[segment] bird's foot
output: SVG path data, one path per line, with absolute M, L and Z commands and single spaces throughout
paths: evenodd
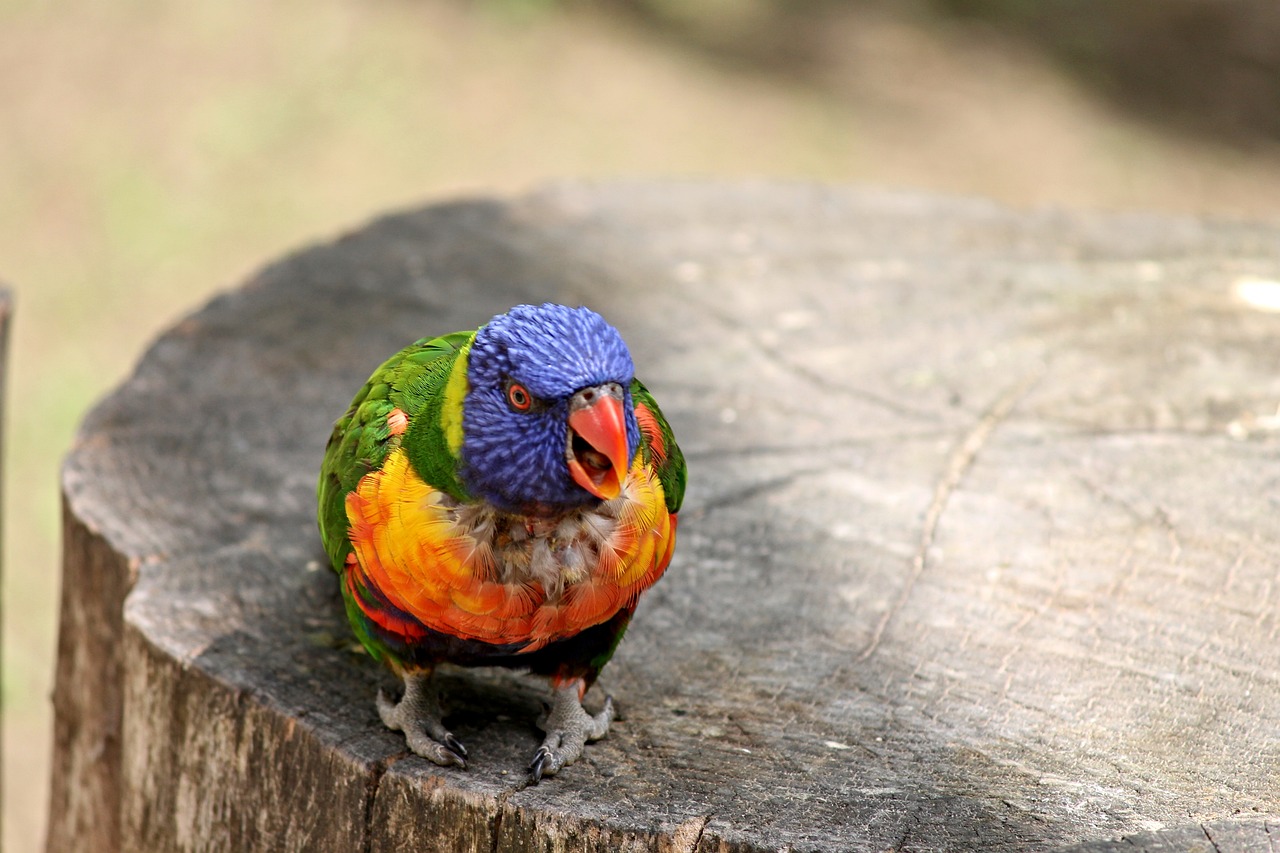
M 379 715 L 387 728 L 404 732 L 409 750 L 441 766 L 456 766 L 465 770 L 467 750 L 441 723 L 442 715 L 439 700 L 429 683 L 431 675 L 430 671 L 423 673 L 406 673 L 404 677 L 405 693 L 397 704 L 383 691 L 379 691 L 377 702 Z
M 585 686 L 580 679 L 555 688 L 552 706 L 544 722 L 538 723 L 547 735 L 535 754 L 529 768 L 530 780 L 534 785 L 544 776 L 552 776 L 579 758 L 586 743 L 604 737 L 614 716 L 612 697 L 606 697 L 603 709 L 597 715 L 591 715 L 583 707 L 580 700 Z

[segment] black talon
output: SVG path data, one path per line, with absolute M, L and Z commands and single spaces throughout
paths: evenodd
M 467 765 L 465 760 L 461 755 L 446 747 L 445 752 L 453 764 L 460 769 L 465 770 Z
M 545 763 L 550 757 L 550 751 L 544 747 L 540 747 L 536 753 L 529 767 L 530 778 L 531 784 L 537 784 L 542 777 Z
M 442 742 L 446 748 L 458 756 L 465 759 L 468 755 L 468 752 L 464 745 L 451 733 L 446 733 Z

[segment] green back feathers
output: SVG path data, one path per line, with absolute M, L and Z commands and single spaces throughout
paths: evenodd
M 457 444 L 451 448 L 446 423 L 457 420 L 457 442 L 460 443 L 460 397 L 447 386 L 459 357 L 468 347 L 475 332 L 457 332 L 440 337 L 420 340 L 398 352 L 378 368 L 356 396 L 345 414 L 336 422 L 326 450 L 318 486 L 319 516 L 322 539 L 335 569 L 341 566 L 350 548 L 344 498 L 366 474 L 380 468 L 391 450 L 404 444 L 415 469 L 430 484 L 464 500 L 466 495 L 457 479 Z M 395 435 L 388 419 L 397 408 L 408 416 L 408 430 Z M 465 359 L 462 358 L 461 377 L 465 394 Z M 456 411 L 448 411 L 451 403 L 456 403 Z
M 640 443 L 645 462 L 656 467 L 659 480 L 663 488 L 667 508 L 670 513 L 677 513 L 682 503 L 687 479 L 687 467 L 682 453 L 674 438 L 674 434 L 652 395 L 638 379 L 634 379 L 631 386 L 632 397 L 642 429 L 642 434 L 656 428 L 657 434 Z M 647 425 L 640 411 L 642 407 L 647 409 L 652 417 Z

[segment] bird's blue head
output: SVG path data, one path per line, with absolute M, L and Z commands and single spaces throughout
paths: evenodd
M 630 392 L 635 367 L 620 334 L 594 311 L 547 303 L 540 306 L 520 305 L 478 329 L 471 347 L 467 367 L 468 389 L 463 405 L 462 480 L 470 492 L 508 511 L 547 512 L 617 496 L 640 440 Z

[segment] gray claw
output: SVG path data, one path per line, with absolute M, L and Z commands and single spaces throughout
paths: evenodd
M 407 745 L 411 751 L 441 766 L 456 766 L 465 770 L 467 750 L 442 724 L 440 706 L 437 698 L 429 686 L 430 672 L 405 674 L 405 694 L 398 703 L 392 701 L 383 691 L 379 691 L 377 705 L 380 717 L 388 728 L 404 732 Z
M 545 746 L 541 746 L 537 751 L 529 767 L 530 781 L 531 784 L 537 784 L 541 779 L 543 775 L 544 769 L 552 754 Z
M 442 739 L 444 746 L 463 758 L 468 757 L 468 752 L 464 745 L 451 733 L 446 732 Z
M 552 707 L 545 720 L 540 725 L 546 733 L 546 738 L 535 754 L 529 766 L 530 780 L 534 785 L 544 776 L 552 776 L 579 758 L 586 743 L 606 736 L 614 712 L 611 698 L 607 698 L 601 713 L 589 715 L 582 706 L 579 696 L 581 682 L 575 682 L 555 689 Z

